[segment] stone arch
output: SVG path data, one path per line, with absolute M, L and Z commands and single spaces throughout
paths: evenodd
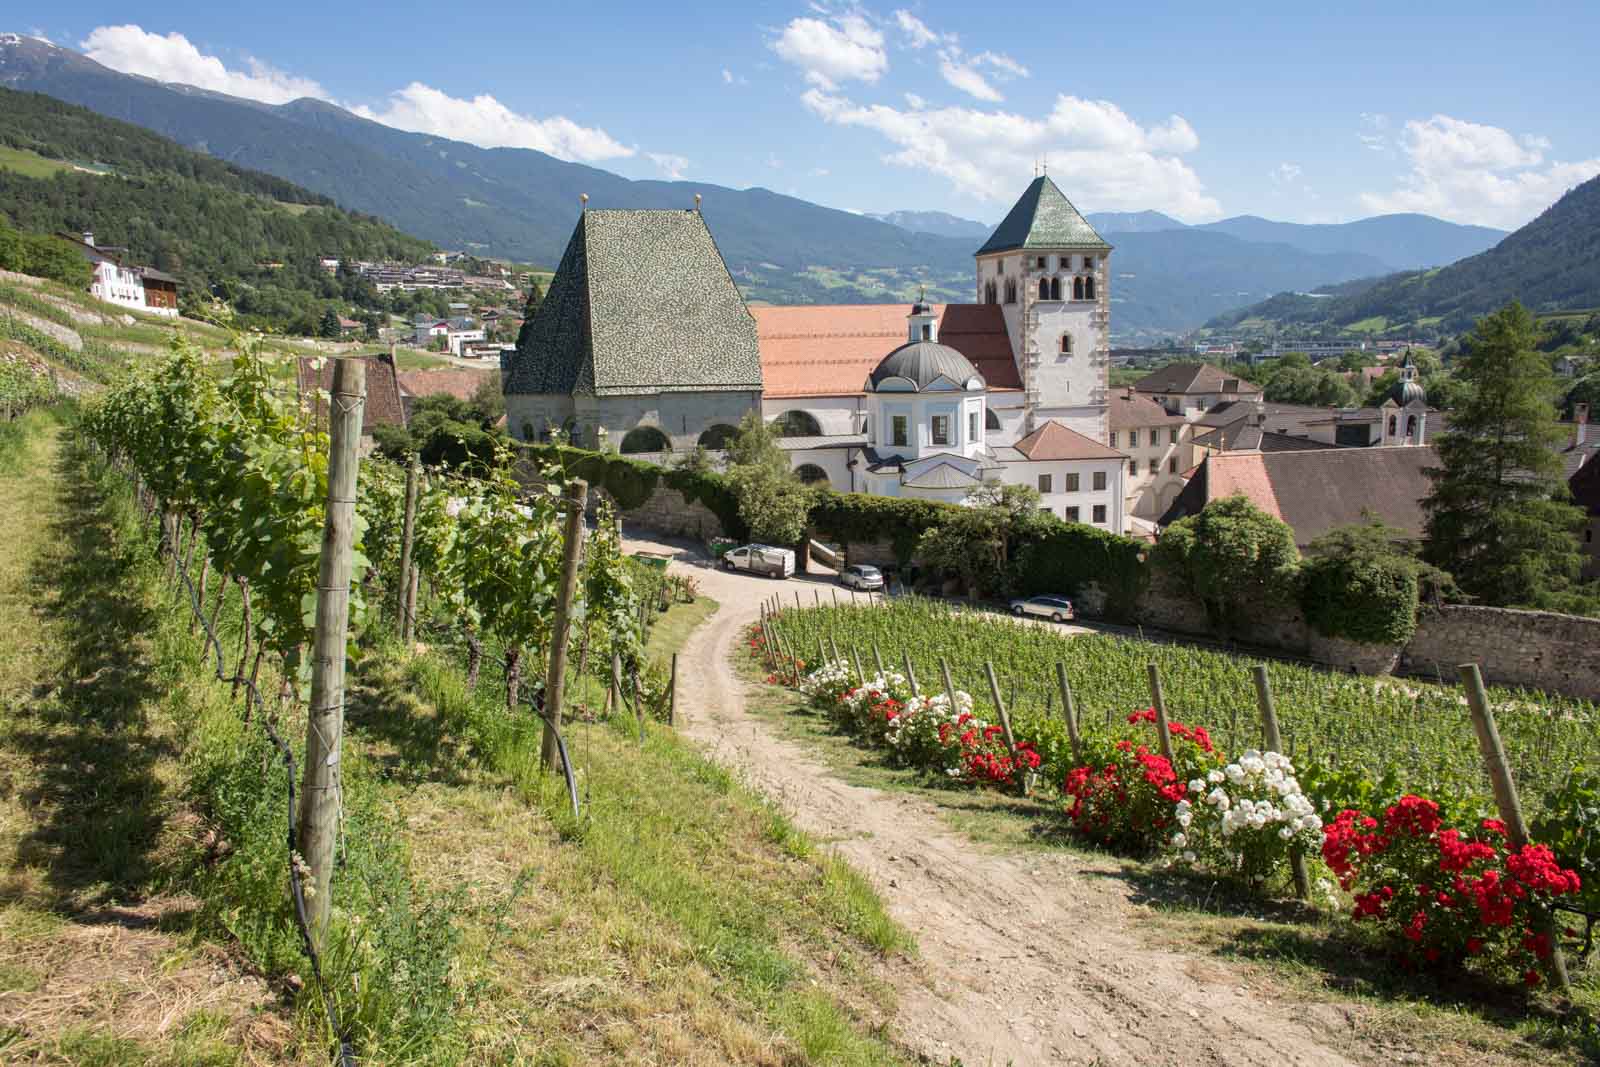
M 1075 277 L 1073 281 L 1073 300 L 1082 300 L 1085 298 L 1084 293 L 1084 279 L 1081 277 Z
M 1059 351 L 1061 355 L 1068 356 L 1072 355 L 1072 340 L 1071 335 L 1067 333 L 1063 333 L 1060 338 L 1059 347 Z
M 1407 416 L 1406 433 L 1407 438 L 1413 438 L 1416 436 L 1418 423 L 1417 416 L 1413 414 Z
M 698 438 L 698 446 L 713 450 L 725 449 L 737 433 L 736 427 L 728 424 L 714 424 L 706 429 Z
M 1096 298 L 1095 289 L 1095 278 L 1089 277 L 1084 280 L 1084 291 L 1086 300 L 1093 300 Z
M 1000 420 L 993 409 L 985 407 L 985 426 L 986 430 L 999 430 L 1003 428 Z
M 671 441 L 665 433 L 656 426 L 640 425 L 629 431 L 623 438 L 619 448 L 622 454 L 663 452 L 671 451 Z
M 1061 281 L 1059 277 L 1050 279 L 1050 299 L 1053 301 L 1060 301 L 1062 296 Z
M 1015 279 L 1007 278 L 1005 288 L 1005 304 L 1015 304 L 1017 301 L 1017 287 Z
M 809 485 L 817 484 L 828 485 L 830 481 L 826 471 L 816 464 L 806 463 L 796 468 L 795 474 L 802 483 Z
M 1050 280 L 1046 278 L 1039 278 L 1039 300 L 1050 300 Z
M 772 423 L 782 437 L 814 437 L 823 435 L 818 420 L 809 412 L 799 409 L 791 409 L 777 416 Z
M 1397 436 L 1398 426 L 1397 416 L 1391 415 L 1388 421 L 1388 435 L 1391 437 Z
M 994 304 L 998 303 L 998 293 L 995 281 L 991 280 L 985 284 L 985 302 L 989 304 Z

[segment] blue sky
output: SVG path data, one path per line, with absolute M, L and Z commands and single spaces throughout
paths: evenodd
M 484 144 L 536 147 L 636 178 L 678 176 L 739 187 L 762 186 L 848 210 L 934 209 L 995 222 L 1030 178 L 1038 158 L 1083 210 L 1159 209 L 1191 222 L 1247 213 L 1294 221 L 1337 221 L 1401 209 L 1510 228 L 1529 220 L 1571 186 L 1600 172 L 1599 86 L 1592 47 L 1600 37 L 1600 4 L 1341 4 L 1298 15 L 1292 5 L 1123 4 L 1037 5 L 1049 14 L 1026 16 L 1027 4 L 753 2 L 741 3 L 378 5 L 283 0 L 268 6 L 175 1 L 141 8 L 89 0 L 0 29 L 36 33 L 121 69 L 274 101 L 319 95 L 388 123 Z

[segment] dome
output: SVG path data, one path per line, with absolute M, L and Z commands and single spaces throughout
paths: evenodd
M 938 377 L 944 377 L 962 388 L 972 379 L 977 379 L 981 388 L 984 383 L 981 376 L 970 361 L 957 350 L 934 341 L 915 341 L 903 345 L 889 353 L 871 373 L 868 386 L 873 391 L 888 378 L 900 378 L 911 382 L 917 392 L 928 388 Z
M 1426 394 L 1424 388 L 1414 380 L 1405 380 L 1396 384 L 1391 394 L 1397 404 L 1403 407 L 1408 406 L 1414 402 L 1426 403 Z

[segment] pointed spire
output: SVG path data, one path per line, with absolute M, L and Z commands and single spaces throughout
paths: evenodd
M 1101 237 L 1048 177 L 1040 174 L 1029 186 L 977 254 L 1036 248 L 1063 248 L 1109 250 L 1111 246 Z

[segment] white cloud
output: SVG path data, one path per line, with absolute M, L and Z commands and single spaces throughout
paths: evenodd
M 938 42 L 942 39 L 940 35 L 935 33 L 924 23 L 909 11 L 902 9 L 895 11 L 894 16 L 904 36 L 904 44 L 913 49 L 919 49 Z
M 830 175 L 829 169 L 821 167 L 816 167 L 807 172 L 808 176 L 813 177 L 826 177 Z
M 876 131 L 894 147 L 883 159 L 895 165 L 926 170 L 947 178 L 958 191 L 989 201 L 1007 202 L 1032 172 L 1035 161 L 1047 157 L 1054 177 L 1068 193 L 1099 210 L 1157 209 L 1192 219 L 1214 218 L 1222 213 L 1218 201 L 1206 194 L 1197 173 L 1178 156 L 1199 146 L 1196 132 L 1180 115 L 1150 126 L 1141 125 L 1112 103 L 1059 95 L 1050 113 L 1037 118 L 1006 111 L 956 107 L 906 111 L 885 105 L 859 105 L 841 95 L 812 88 L 801 97 L 805 106 L 826 122 Z
M 832 90 L 841 82 L 856 80 L 873 84 L 888 70 L 888 61 L 882 34 L 860 13 L 849 13 L 823 18 L 796 18 L 790 21 L 771 46 L 780 57 L 804 71 L 808 83 L 823 89 Z
M 766 162 L 766 164 L 770 169 L 779 170 L 784 167 L 784 162 L 774 153 L 769 152 Z
M 1030 77 L 1030 71 L 1021 63 L 1005 54 L 985 51 L 974 57 L 974 64 L 986 64 L 1006 75 L 1019 78 L 1025 78 Z
M 356 114 L 401 129 L 446 137 L 485 147 L 514 147 L 535 149 L 568 160 L 590 161 L 633 156 L 637 149 L 622 145 L 601 129 L 582 126 L 562 116 L 538 118 L 514 112 L 488 93 L 469 99 L 457 98 L 419 82 L 415 82 L 392 93 L 380 108 L 359 107 L 352 109 Z
M 721 70 L 721 76 L 725 85 L 744 85 L 748 84 L 748 80 L 744 77 L 736 74 L 726 67 Z
M 940 74 L 948 84 L 980 100 L 987 102 L 1000 102 L 1005 98 L 976 68 L 975 64 L 961 60 L 959 50 L 952 49 L 941 53 Z
M 1545 159 L 1551 143 L 1538 136 L 1517 136 L 1502 128 L 1465 121 L 1441 114 L 1425 120 L 1406 121 L 1398 147 L 1411 166 L 1396 188 L 1386 193 L 1363 193 L 1362 204 L 1373 212 L 1421 212 L 1456 221 L 1515 228 L 1524 224 L 1574 186 L 1600 173 L 1600 158 L 1566 162 Z
M 645 156 L 657 166 L 665 176 L 672 180 L 678 180 L 683 177 L 689 166 L 689 160 L 681 155 L 662 153 L 646 152 Z
M 1284 161 L 1270 171 L 1268 177 L 1274 183 L 1287 185 L 1295 183 L 1303 173 L 1301 166 L 1292 162 Z
M 302 97 L 330 98 L 327 92 L 316 81 L 287 74 L 259 60 L 245 57 L 246 71 L 230 69 L 218 57 L 204 54 L 183 35 L 175 32 L 163 36 L 147 32 L 137 25 L 98 26 L 80 44 L 89 58 L 118 71 L 146 76 L 160 81 L 180 83 L 278 105 Z
M 920 96 L 911 92 L 905 92 L 904 98 L 910 108 L 914 110 L 923 110 L 926 106 L 926 101 Z

